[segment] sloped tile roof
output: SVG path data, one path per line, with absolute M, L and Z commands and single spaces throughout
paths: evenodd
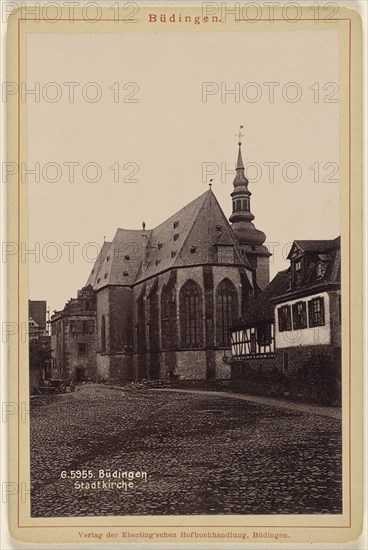
M 265 288 L 262 292 L 251 305 L 245 315 L 244 315 L 234 324 L 233 328 L 248 326 L 267 321 L 273 322 L 274 318 L 274 306 L 271 299 L 285 292 L 289 286 L 289 269 L 280 271 Z
M 213 192 L 209 190 L 197 198 L 152 230 L 147 231 L 139 230 L 118 229 L 112 242 L 105 242 L 98 257 L 87 283 L 92 285 L 95 291 L 107 285 L 125 285 L 129 286 L 146 278 L 154 276 L 167 269 L 186 265 L 199 265 L 214 262 L 214 247 L 219 246 L 231 247 L 234 251 L 234 262 L 250 268 L 247 258 L 242 257 L 237 239 Z M 146 260 L 144 265 L 144 248 L 146 248 Z
M 336 285 L 340 284 L 340 267 L 341 263 L 340 244 L 340 237 L 332 240 L 318 241 L 294 241 L 292 250 L 296 244 L 305 254 L 307 263 L 306 274 L 299 284 L 295 284 L 286 289 L 284 293 L 280 293 L 280 298 L 295 297 L 299 295 L 311 294 L 314 291 L 320 291 L 325 288 L 329 287 L 333 284 Z M 317 272 L 319 263 L 324 267 L 322 274 Z
M 98 286 L 97 280 L 100 279 L 100 272 L 107 255 L 110 249 L 112 243 L 105 241 L 102 246 L 99 254 L 93 267 L 87 282 L 85 286 L 91 285 L 95 290 Z
M 29 300 L 29 316 L 36 322 L 39 327 L 44 329 L 46 326 L 46 314 L 47 304 L 45 300 Z
M 332 240 L 295 240 L 293 244 L 299 247 L 302 252 L 308 252 L 325 253 L 334 250 L 340 246 L 340 236 Z M 291 250 L 288 257 L 290 257 Z M 292 250 L 294 247 L 292 245 Z
M 186 239 L 193 226 L 196 219 L 200 212 L 208 193 L 208 191 L 191 202 L 158 226 L 153 229 L 148 243 L 147 258 L 147 268 L 137 279 L 149 277 L 169 268 L 174 266 Z

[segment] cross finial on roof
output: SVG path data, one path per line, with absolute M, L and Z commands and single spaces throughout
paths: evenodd
M 237 136 L 239 141 L 238 142 L 239 147 L 241 144 L 241 138 L 244 137 L 244 134 L 241 133 L 241 129 L 245 126 L 241 125 L 239 131 L 239 133 L 238 134 L 234 134 Z
M 211 179 L 210 180 L 209 185 L 210 191 L 212 188 L 212 182 L 215 180 Z
M 146 225 L 144 221 L 142 223 L 142 228 L 144 232 L 145 230 Z

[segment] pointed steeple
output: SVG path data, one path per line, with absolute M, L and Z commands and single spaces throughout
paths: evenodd
M 244 171 L 244 167 L 242 157 L 241 147 L 242 143 L 240 142 L 238 142 L 239 149 L 238 152 L 238 156 L 237 165 L 236 169 L 243 169 Z
M 246 177 L 241 148 L 242 144 L 241 139 L 242 135 L 240 131 L 238 135 L 238 154 L 236 168 L 236 175 L 233 182 L 234 189 L 231 194 L 233 208 L 232 213 L 229 219 L 240 246 L 243 252 L 246 256 L 257 273 L 256 277 L 259 288 L 264 288 L 269 281 L 269 265 L 268 261 L 270 254 L 268 250 L 263 244 L 267 236 L 253 225 L 254 216 L 251 211 L 250 203 L 251 193 L 248 188 L 249 181 Z
M 240 140 L 243 136 L 240 131 L 237 135 L 239 139 L 238 146 L 238 155 L 236 167 L 236 175 L 233 181 L 234 191 L 231 193 L 233 205 L 233 212 L 230 218 L 230 222 L 248 221 L 252 221 L 254 217 L 250 210 L 250 200 L 251 194 L 248 188 L 249 181 L 245 175 L 245 171 L 242 156 L 242 152 L 241 148 L 242 144 Z M 241 125 L 240 129 L 244 127 Z
M 237 163 L 236 168 L 236 176 L 233 182 L 234 187 L 241 186 L 245 186 L 247 189 L 248 187 L 249 182 L 245 175 L 244 169 L 243 158 L 242 160 L 241 142 L 239 142 L 238 145 L 239 146 Z

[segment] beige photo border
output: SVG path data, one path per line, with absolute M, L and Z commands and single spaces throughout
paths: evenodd
M 20 331 L 9 339 L 9 401 L 17 403 L 20 414 L 9 417 L 9 482 L 17 483 L 18 493 L 10 497 L 9 518 L 11 535 L 18 541 L 46 543 L 105 542 L 157 542 L 185 543 L 197 541 L 211 543 L 257 542 L 252 537 L 253 530 L 287 534 L 287 538 L 277 540 L 270 538 L 270 542 L 343 542 L 358 539 L 362 528 L 362 506 L 363 468 L 362 457 L 363 423 L 362 284 L 362 67 L 361 18 L 357 12 L 340 6 L 335 20 L 313 20 L 310 8 L 303 6 L 301 19 L 292 25 L 284 19 L 280 8 L 275 8 L 272 25 L 268 20 L 259 20 L 255 23 L 228 17 L 223 24 L 189 25 L 175 23 L 167 25 L 156 22 L 154 32 L 251 32 L 283 30 L 325 30 L 338 29 L 340 50 L 340 175 L 341 197 L 342 276 L 342 360 L 343 494 L 343 513 L 339 515 L 301 515 L 131 516 L 48 518 L 31 518 L 30 513 L 30 462 L 29 458 L 30 442 L 29 415 L 22 419 L 22 410 L 29 410 L 28 342 L 21 342 Z M 203 7 L 190 5 L 180 7 L 167 5 L 158 7 L 140 7 L 135 17 L 139 20 L 132 25 L 114 21 L 114 12 L 103 7 L 103 19 L 93 24 L 78 19 L 78 7 L 73 24 L 61 20 L 52 24 L 48 21 L 34 22 L 34 15 L 25 16 L 21 8 L 10 15 L 8 26 L 8 82 L 20 82 L 24 79 L 26 58 L 25 39 L 27 33 L 118 33 L 141 32 L 143 41 L 145 32 L 152 31 L 147 22 L 147 13 L 180 13 L 193 16 L 200 15 Z M 28 266 L 15 254 L 8 259 L 8 322 L 14 322 L 20 329 L 21 323 L 28 324 Z M 8 242 L 27 242 L 27 187 L 20 180 L 19 172 L 8 178 Z M 20 163 L 25 160 L 26 143 L 25 120 L 26 104 L 21 102 L 18 94 L 8 97 L 8 162 Z M 208 532 L 249 534 L 249 539 L 233 538 L 180 538 L 182 530 L 200 533 Z M 138 539 L 106 538 L 107 532 L 120 534 L 122 530 L 133 532 L 160 533 L 162 537 Z M 102 541 L 79 538 L 78 531 L 103 533 Z M 177 533 L 176 538 L 164 538 L 164 533 Z M 67 8 L 63 8 L 65 13 L 62 17 L 68 18 Z

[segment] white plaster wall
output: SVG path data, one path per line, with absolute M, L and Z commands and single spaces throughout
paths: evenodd
M 292 347 L 320 345 L 327 345 L 331 343 L 330 316 L 330 304 L 329 297 L 327 292 L 323 292 L 318 294 L 306 297 L 302 299 L 296 299 L 277 305 L 275 312 L 275 336 L 276 348 L 280 349 Z M 305 301 L 308 321 L 308 327 L 304 329 L 293 330 L 289 331 L 279 332 L 278 317 L 278 309 L 283 306 L 288 305 L 292 306 L 294 304 L 301 301 Z M 324 297 L 325 321 L 325 326 L 309 327 L 309 322 L 308 301 L 314 298 L 318 298 L 320 297 Z

